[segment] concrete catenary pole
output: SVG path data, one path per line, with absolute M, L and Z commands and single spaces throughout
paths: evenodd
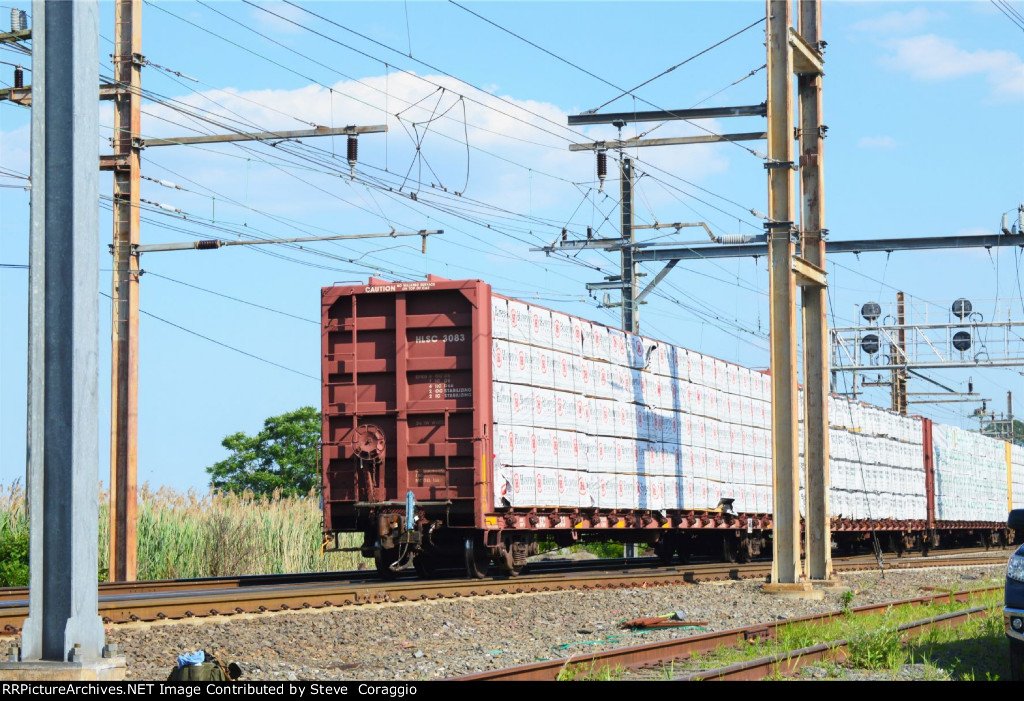
M 799 582 L 801 577 L 798 459 L 798 425 L 796 283 L 791 266 L 795 250 L 793 238 L 794 214 L 793 160 L 794 148 L 793 130 L 794 120 L 792 85 L 793 63 L 788 41 L 791 22 L 790 0 L 767 0 L 768 161 L 768 256 L 770 268 L 769 302 L 770 306 L 770 345 L 772 416 L 772 452 L 774 496 L 772 584 L 790 584 Z
M 97 1 L 62 2 L 33 1 L 33 69 L 31 133 L 31 177 L 29 370 L 27 479 L 30 526 L 30 577 L 29 612 L 22 635 L 22 660 L 63 662 L 100 659 L 105 635 L 97 607 L 98 470 L 98 195 L 98 5 Z
M 806 505 L 805 510 L 806 544 L 806 572 L 810 580 L 829 580 L 832 571 L 830 517 L 828 506 L 829 478 L 828 387 L 827 380 L 830 366 L 828 354 L 829 336 L 827 321 L 827 288 L 823 285 L 803 285 L 801 289 L 804 344 Z M 798 74 L 800 174 L 801 180 L 801 250 L 803 259 L 820 269 L 824 269 L 826 249 L 825 236 L 823 152 L 824 132 L 822 102 L 822 74 L 814 62 L 808 62 Z M 821 0 L 799 0 L 798 32 L 805 43 L 821 54 Z

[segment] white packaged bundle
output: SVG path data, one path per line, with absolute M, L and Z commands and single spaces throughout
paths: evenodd
M 508 384 L 504 382 L 495 382 L 493 385 L 493 420 L 496 424 L 500 424 L 504 425 L 512 423 L 512 387 Z
M 638 508 L 638 499 L 639 491 L 637 481 L 637 476 L 634 474 L 616 474 L 616 509 L 634 509 Z
M 664 442 L 659 445 L 662 453 L 662 474 L 667 477 L 675 477 L 681 475 L 681 459 L 680 448 L 677 444 Z
M 648 492 L 647 496 L 648 504 L 648 508 L 654 511 L 662 511 L 666 509 L 665 484 L 665 477 L 656 475 L 648 477 Z
M 636 422 L 637 420 L 635 405 L 620 402 L 615 404 L 615 433 L 618 437 L 629 440 L 635 440 L 638 435 Z
M 706 419 L 700 416 L 689 415 L 690 437 L 691 437 L 690 444 L 695 447 L 703 448 L 707 447 L 707 432 Z
M 572 354 L 574 352 L 573 333 L 570 318 L 568 315 L 558 312 L 551 311 L 551 326 L 552 348 L 559 351 Z
M 575 437 L 578 450 L 577 469 L 595 473 L 600 471 L 598 459 L 597 438 L 594 436 L 582 433 L 576 433 Z
M 554 388 L 565 391 L 576 392 L 576 387 L 575 378 L 573 373 L 572 356 L 567 353 L 555 350 L 557 351 L 552 351 L 552 367 L 553 384 Z
M 560 430 L 571 431 L 577 431 L 577 426 L 576 416 L 577 410 L 576 402 L 580 397 L 569 392 L 557 391 L 554 391 L 555 405 L 555 420 L 554 427 Z
M 594 427 L 592 433 L 596 435 L 602 435 L 615 436 L 615 404 L 613 401 L 604 399 L 593 399 Z
M 596 507 L 603 509 L 614 509 L 616 506 L 616 475 L 607 473 L 598 473 L 594 476 L 597 481 L 597 492 Z
M 496 339 L 492 343 L 492 380 L 495 382 L 510 382 L 510 367 L 509 346 L 507 341 Z
M 625 368 L 629 375 L 630 401 L 639 404 L 644 404 L 651 406 L 646 400 L 649 391 L 647 387 L 647 375 L 642 370 L 634 368 Z
M 644 441 L 651 440 L 652 429 L 651 420 L 648 408 L 642 405 L 628 405 L 633 411 L 635 418 L 634 422 L 636 434 L 636 438 Z
M 555 456 L 555 466 L 561 469 L 568 469 L 574 471 L 578 469 L 578 453 L 579 447 L 573 432 L 555 430 L 552 433 L 552 449 Z
M 529 346 L 513 342 L 509 342 L 507 347 L 509 356 L 509 381 L 513 383 L 526 385 L 531 384 L 532 374 L 532 358 L 530 353 L 531 349 Z
M 510 423 L 520 426 L 532 426 L 534 422 L 534 404 L 535 406 L 534 394 L 536 388 L 520 385 L 510 385 Z
M 513 427 L 506 424 L 495 425 L 494 431 L 493 444 L 494 453 L 492 459 L 495 468 L 510 466 L 514 464 L 514 442 Z
M 580 496 L 578 490 L 578 486 L 575 471 L 569 470 L 557 469 L 556 473 L 558 497 L 558 503 L 559 507 L 576 507 L 580 506 Z
M 552 351 L 550 349 L 538 347 L 532 347 L 529 349 L 531 362 L 531 377 L 530 384 L 537 387 L 552 389 L 554 388 L 553 363 Z
M 594 381 L 595 365 L 594 361 L 577 357 L 573 357 L 573 365 L 572 365 L 574 377 L 573 384 L 573 391 L 579 394 L 589 396 L 599 396 L 595 394 Z
M 681 476 L 686 475 L 693 476 L 695 473 L 693 449 L 689 446 L 685 445 L 679 445 L 678 471 L 677 474 Z
M 618 439 L 612 436 L 596 436 L 595 439 L 598 471 L 603 472 L 612 473 L 616 472 L 618 443 Z
M 680 411 L 682 408 L 679 397 L 677 381 L 672 378 L 661 376 L 658 378 L 659 386 L 659 393 L 660 401 L 659 408 L 669 411 Z
M 636 474 L 638 455 L 639 450 L 637 441 L 633 439 L 621 438 L 615 438 L 615 472 L 621 474 Z
M 680 493 L 681 479 L 677 477 L 666 477 L 663 482 L 664 492 L 664 508 L 667 510 L 676 510 L 681 508 L 682 504 L 680 500 Z
M 609 346 L 609 328 L 595 323 L 591 327 L 592 332 L 591 341 L 593 357 L 594 359 L 606 362 L 611 362 L 611 358 Z
M 594 404 L 596 400 L 579 395 L 574 395 L 574 401 L 576 409 L 576 430 L 583 433 L 596 434 Z
M 515 466 L 533 467 L 535 463 L 535 458 L 536 446 L 534 438 L 534 431 L 533 427 L 525 426 L 516 426 L 512 426 L 513 446 L 513 450 L 512 461 Z
M 504 298 L 492 294 L 492 303 L 491 307 L 492 315 L 492 338 L 506 340 L 509 338 L 509 320 L 508 301 Z
M 586 358 L 594 358 L 592 338 L 593 334 L 591 323 L 577 317 L 571 317 L 570 321 L 573 347 L 572 350 L 573 354 Z
M 558 473 L 557 469 L 549 468 L 536 468 L 535 473 L 535 505 L 540 506 L 555 507 L 559 506 L 558 499 Z
M 641 399 L 637 396 L 640 392 L 639 387 L 633 387 L 633 380 L 632 371 L 628 368 L 620 366 L 613 366 L 613 398 L 620 402 L 635 403 L 640 403 Z
M 555 403 L 555 391 L 549 389 L 533 388 L 534 407 L 533 416 L 533 426 L 540 428 L 550 428 L 556 426 Z
M 705 452 L 706 456 L 706 473 L 709 480 L 722 481 L 722 454 L 717 450 L 708 448 Z
M 615 399 L 614 383 L 612 373 L 614 367 L 607 363 L 595 361 L 592 366 L 593 372 L 592 378 L 593 384 L 593 396 L 606 399 Z
M 548 349 L 553 348 L 552 339 L 552 326 L 551 313 L 548 309 L 531 305 L 529 308 L 530 328 L 530 343 L 535 346 Z
M 512 469 L 512 491 L 509 500 L 514 507 L 531 506 L 536 504 L 536 479 L 535 468 L 531 467 L 523 467 L 517 466 Z
M 507 304 L 508 310 L 508 339 L 517 343 L 530 344 L 530 321 L 529 308 L 526 303 L 516 300 L 509 299 Z
M 661 440 L 664 442 L 678 445 L 681 441 L 681 435 L 679 421 L 679 415 L 672 411 L 664 411 L 661 415 L 662 425 Z
M 727 363 L 723 366 L 725 367 L 726 380 L 725 391 L 730 394 L 737 395 L 741 393 L 740 384 L 740 367 L 731 363 Z
M 646 363 L 645 345 L 641 336 L 626 332 L 624 338 L 626 345 L 626 366 L 633 368 L 638 368 L 642 369 Z
M 629 361 L 625 333 L 618 329 L 608 328 L 609 361 L 613 364 L 622 367 L 629 367 Z
M 557 468 L 557 456 L 555 452 L 554 441 L 554 431 L 548 429 L 535 427 L 533 430 L 534 460 L 535 467 Z

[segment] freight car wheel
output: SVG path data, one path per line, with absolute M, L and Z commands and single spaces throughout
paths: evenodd
M 379 576 L 383 579 L 390 580 L 394 579 L 398 576 L 398 572 L 392 570 L 390 566 L 398 560 L 398 551 L 396 548 L 390 549 L 384 549 L 377 547 L 374 551 L 374 558 L 375 566 Z
M 432 578 L 436 575 L 438 568 L 438 560 L 423 553 L 421 553 L 414 558 L 413 566 L 417 574 L 420 578 L 427 579 Z
M 666 533 L 654 544 L 654 552 L 660 563 L 664 565 L 668 565 L 672 564 L 677 547 L 675 538 L 670 534 Z
M 470 536 L 465 539 L 464 548 L 465 564 L 468 577 L 472 579 L 481 579 L 486 577 L 488 568 L 490 563 L 490 555 L 486 547 L 474 537 Z

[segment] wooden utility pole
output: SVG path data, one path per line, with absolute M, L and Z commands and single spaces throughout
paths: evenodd
M 827 289 L 823 282 L 801 281 L 805 400 L 805 489 L 806 574 L 809 580 L 828 580 L 832 572 L 830 515 L 828 505 L 829 481 L 828 381 L 830 365 L 828 356 L 829 338 L 826 313 L 827 305 Z M 801 252 L 804 260 L 819 271 L 825 269 L 826 233 L 824 212 L 823 145 L 826 128 L 822 122 L 821 0 L 799 0 L 798 34 L 791 38 L 794 50 L 803 60 L 793 62 L 798 78 L 799 124 L 797 132 L 800 153 L 801 201 Z
M 795 584 L 801 579 L 798 450 L 796 283 L 792 267 L 795 251 L 794 239 L 793 132 L 794 119 L 792 87 L 793 59 L 789 45 L 791 9 L 789 0 L 767 0 L 768 161 L 768 221 L 766 225 L 768 235 L 770 327 L 770 351 L 772 418 L 772 457 L 774 485 L 772 584 Z
M 140 194 L 141 33 L 141 0 L 116 0 L 113 65 L 115 80 L 113 154 L 113 236 L 111 394 L 110 503 L 110 546 L 109 577 L 110 581 L 132 581 L 137 575 L 136 544 L 138 328 L 139 320 L 138 282 L 139 276 L 138 258 L 133 249 L 139 242 L 140 221 L 139 198 Z

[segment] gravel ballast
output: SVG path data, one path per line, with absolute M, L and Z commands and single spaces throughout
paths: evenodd
M 782 599 L 761 592 L 760 581 L 732 581 L 646 588 L 492 596 L 201 619 L 185 621 L 108 626 L 107 639 L 127 655 L 129 680 L 165 680 L 179 654 L 205 648 L 223 660 L 242 663 L 248 680 L 430 680 L 683 636 L 840 609 L 843 588 L 826 590 L 824 601 Z M 885 572 L 884 580 L 877 571 L 840 574 L 841 583 L 854 593 L 853 606 L 925 595 L 922 586 L 959 590 L 1002 584 L 1006 566 L 1002 565 L 935 568 Z M 681 610 L 688 620 L 709 622 L 706 629 L 689 631 L 666 629 L 635 633 L 617 628 L 622 620 L 670 613 Z

